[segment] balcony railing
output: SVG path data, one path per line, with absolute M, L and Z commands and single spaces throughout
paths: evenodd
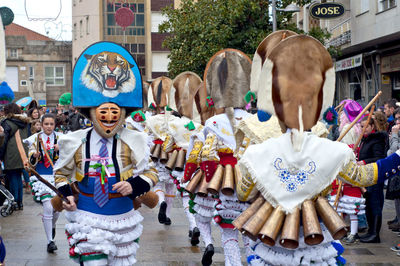
M 328 46 L 332 46 L 337 47 L 351 42 L 351 30 L 347 31 L 335 38 L 329 41 Z

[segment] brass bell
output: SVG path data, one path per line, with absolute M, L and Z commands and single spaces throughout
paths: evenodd
M 231 223 L 235 226 L 236 230 L 237 229 L 241 232 L 245 232 L 242 227 L 243 227 L 246 222 L 255 214 L 265 201 L 263 197 L 261 196 L 260 196 L 244 211 Z
M 169 159 L 165 166 L 166 168 L 167 169 L 171 171 L 174 169 L 178 154 L 178 151 L 176 150 L 174 150 L 171 154 Z
M 232 196 L 234 193 L 235 184 L 234 179 L 234 174 L 232 165 L 228 164 L 225 167 L 225 171 L 222 185 L 221 192 L 223 194 L 228 196 Z
M 291 249 L 296 249 L 299 245 L 299 241 L 300 219 L 300 212 L 299 208 L 296 208 L 293 212 L 287 215 L 286 216 L 281 235 L 280 240 L 280 245 L 286 248 Z
M 175 168 L 176 171 L 183 171 L 184 169 L 186 153 L 185 150 L 181 149 L 182 150 L 179 150 L 176 163 Z
M 316 211 L 314 206 L 314 202 L 311 200 L 307 200 L 302 203 L 302 219 L 304 236 L 304 240 L 307 245 L 316 245 L 321 243 L 324 239 Z
M 285 213 L 280 205 L 275 209 L 274 209 L 272 213 L 260 231 L 258 235 L 258 237 L 263 243 L 268 245 L 270 246 L 274 246 L 283 224 L 283 222 L 285 218 Z
M 343 220 L 341 216 L 337 214 L 337 213 L 331 206 L 326 198 L 320 196 L 320 197 L 317 198 L 316 203 L 316 209 L 323 222 L 329 231 L 332 236 L 335 240 L 339 240 L 347 234 L 347 229 L 346 224 Z
M 224 166 L 220 164 L 219 164 L 213 176 L 208 185 L 207 189 L 208 193 L 215 195 L 218 195 L 222 183 L 224 171 Z
M 203 174 L 202 170 L 198 170 L 194 175 L 190 181 L 189 182 L 185 189 L 185 191 L 191 194 L 195 194 L 196 190 L 202 179 L 203 175 Z
M 159 158 L 161 151 L 161 144 L 156 144 L 153 152 L 151 156 L 151 159 L 154 161 L 152 162 L 157 162 Z
M 243 227 L 243 230 L 247 236 L 255 241 L 257 239 L 258 235 L 258 234 L 263 227 L 265 223 L 270 216 L 274 209 L 271 204 L 266 201 L 263 204 L 256 212 L 246 223 Z

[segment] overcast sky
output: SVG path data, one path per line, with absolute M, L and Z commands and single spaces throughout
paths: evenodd
M 62 41 L 70 41 L 72 38 L 72 0 L 0 0 L 0 7 L 6 6 L 12 9 L 15 17 L 13 22 L 54 39 Z M 30 19 L 48 19 L 52 21 L 30 21 Z

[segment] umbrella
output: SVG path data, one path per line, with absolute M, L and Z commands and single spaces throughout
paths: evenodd
M 16 104 L 22 106 L 20 107 L 25 107 L 29 105 L 32 100 L 33 100 L 32 97 L 27 96 L 27 97 L 22 98 L 17 101 Z

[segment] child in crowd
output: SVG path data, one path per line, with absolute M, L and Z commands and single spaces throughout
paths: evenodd
M 23 141 L 29 145 L 29 159 L 31 164 L 36 167 L 36 171 L 44 178 L 51 183 L 54 184 L 53 166 L 58 157 L 58 144 L 57 144 L 59 133 L 54 131 L 56 119 L 53 114 L 46 114 L 42 116 L 41 122 L 42 132 L 37 133 L 26 139 Z M 55 232 L 55 225 L 60 213 L 54 211 L 50 201 L 55 195 L 55 193 L 41 182 L 32 182 L 32 190 L 35 191 L 35 197 L 43 203 L 43 215 L 42 219 L 48 243 L 47 246 L 47 252 L 52 253 L 58 249 L 54 242 Z M 31 177 L 31 181 L 34 181 L 35 177 Z

